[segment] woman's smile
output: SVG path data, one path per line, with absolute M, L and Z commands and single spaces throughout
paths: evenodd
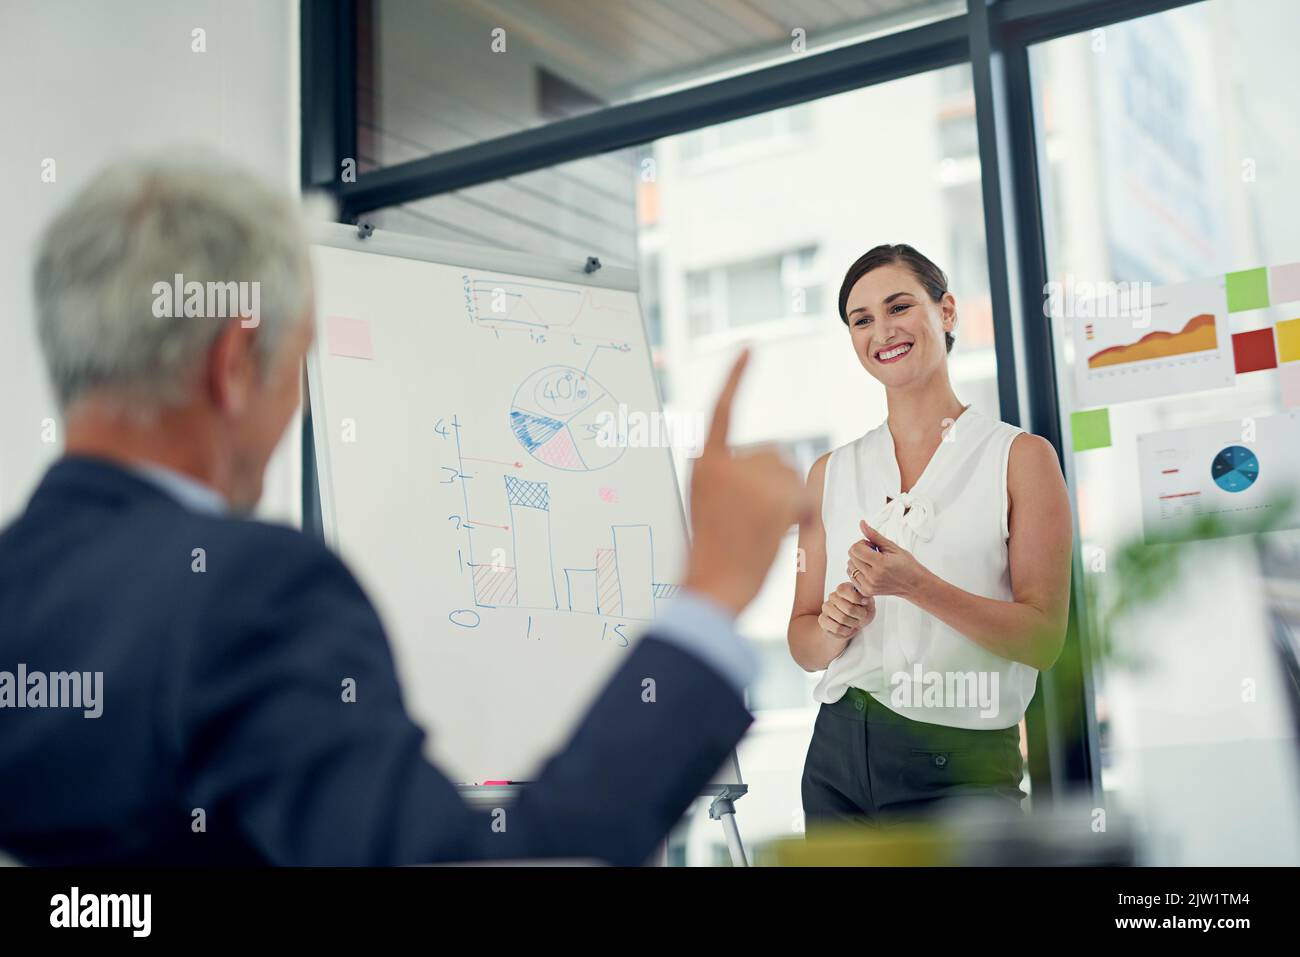
M 909 342 L 897 344 L 877 350 L 874 354 L 877 361 L 883 364 L 888 364 L 900 361 L 904 357 L 912 350 L 913 344 Z

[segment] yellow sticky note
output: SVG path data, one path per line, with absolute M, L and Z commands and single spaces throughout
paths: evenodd
M 1300 361 L 1300 318 L 1277 322 L 1275 330 L 1279 362 L 1284 362 Z

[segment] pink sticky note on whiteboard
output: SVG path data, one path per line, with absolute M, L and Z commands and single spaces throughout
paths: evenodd
M 331 316 L 326 319 L 326 342 L 328 351 L 331 355 L 372 360 L 374 356 L 369 324 L 366 320 L 335 316 Z

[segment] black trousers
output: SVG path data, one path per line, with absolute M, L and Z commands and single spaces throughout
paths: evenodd
M 821 705 L 804 767 L 801 789 L 806 826 L 811 829 L 820 824 L 848 822 L 875 825 L 921 817 L 955 801 L 989 801 L 1019 810 L 1025 794 L 1020 788 L 1023 771 L 1018 727 L 991 731 L 962 729 L 914 721 L 890 710 L 867 693 L 852 687 L 837 703 Z

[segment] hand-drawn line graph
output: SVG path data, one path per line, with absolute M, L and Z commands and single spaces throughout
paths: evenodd
M 562 567 L 560 577 L 556 575 L 551 523 L 552 492 L 549 482 L 529 480 L 510 474 L 501 474 L 508 524 L 491 524 L 471 519 L 469 484 L 480 476 L 466 471 L 466 461 L 492 462 L 462 456 L 459 418 L 453 416 L 448 430 L 441 419 L 434 431 L 455 440 L 457 467 L 443 469 L 454 474 L 443 484 L 460 483 L 465 514 L 449 516 L 466 538 L 460 561 L 469 568 L 474 607 L 457 609 L 447 617 L 462 627 L 477 627 L 481 618 L 473 608 L 514 608 L 559 611 L 635 620 L 653 620 L 662 603 L 678 596 L 680 585 L 655 582 L 653 535 L 650 524 L 609 524 L 608 547 L 594 547 L 592 567 Z M 476 535 L 491 534 L 499 538 L 508 531 L 511 550 L 509 561 L 482 562 L 476 559 Z
M 610 336 L 611 322 L 620 322 L 636 315 L 634 310 L 606 304 L 601 300 L 609 296 L 608 291 L 586 288 L 570 288 L 538 282 L 491 277 L 479 277 L 465 273 L 462 277 L 466 292 L 466 303 L 470 321 L 478 327 L 493 330 L 499 335 L 503 331 L 523 331 L 536 337 L 545 333 L 571 335 L 577 339 L 616 343 L 625 350 L 631 347 L 626 336 Z M 588 332 L 594 326 L 599 332 Z
M 609 424 L 618 420 L 618 401 L 584 371 L 571 366 L 554 365 L 537 370 L 519 386 L 512 401 L 509 416 L 511 430 L 524 449 L 535 459 L 553 468 L 570 471 L 591 471 L 607 467 L 618 461 L 626 450 Z

